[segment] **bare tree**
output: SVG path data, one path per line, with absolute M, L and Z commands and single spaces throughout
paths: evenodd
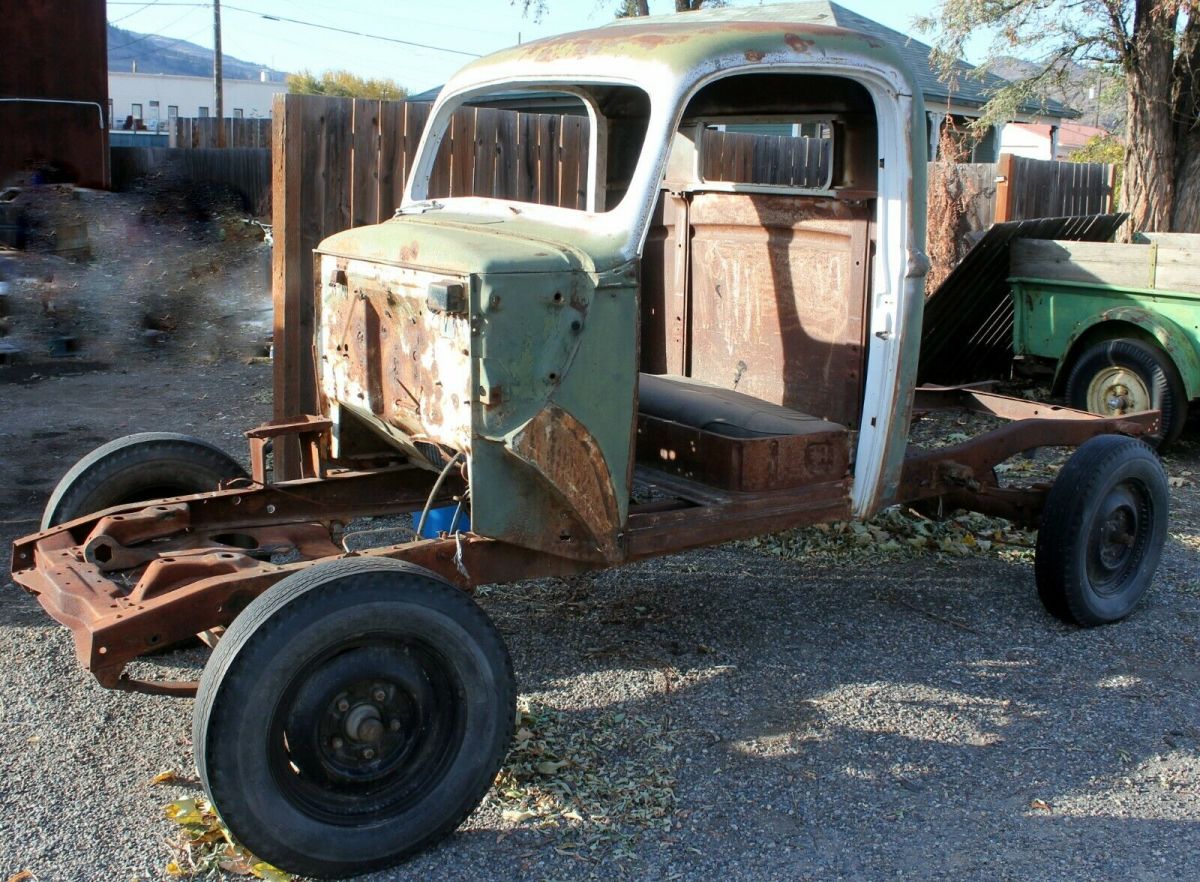
M 1121 207 L 1131 212 L 1133 229 L 1200 231 L 1200 25 L 1198 0 L 941 0 L 935 15 L 918 23 L 936 34 L 935 52 L 948 76 L 968 39 L 979 32 L 994 33 L 988 60 L 1019 50 L 1041 57 L 1037 71 L 992 95 L 984 111 L 983 126 L 1013 119 L 1019 106 L 1044 94 L 1046 86 L 1064 81 L 1072 65 L 1108 65 L 1122 72 L 1126 88 L 1126 139 Z

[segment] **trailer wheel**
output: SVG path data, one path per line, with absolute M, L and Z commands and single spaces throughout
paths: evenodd
M 1162 465 L 1150 447 L 1137 439 L 1116 435 L 1096 436 L 1080 446 L 1064 466 L 1049 493 L 1036 543 L 1035 572 L 1038 594 L 1045 608 L 1059 619 L 1086 627 L 1116 622 L 1130 613 L 1147 590 L 1160 558 L 1166 535 L 1168 508 L 1168 484 Z
M 247 476 L 244 469 L 230 456 L 218 448 L 199 439 L 177 433 L 139 433 L 108 442 L 85 456 L 62 477 L 46 505 L 40 526 L 42 530 L 115 505 L 215 490 L 222 480 Z
M 253 601 L 231 624 L 204 671 L 197 696 L 193 729 L 195 760 L 203 784 L 230 831 L 256 855 L 286 871 L 320 877 L 353 875 L 390 865 L 452 832 L 480 802 L 500 767 L 513 731 L 515 687 L 510 658 L 498 632 L 468 595 L 420 567 L 387 559 L 352 558 L 325 563 L 289 576 Z
M 1076 361 L 1069 375 L 1066 386 L 1066 398 L 1072 407 L 1109 417 L 1153 409 L 1161 410 L 1161 429 L 1153 441 L 1159 446 L 1168 445 L 1176 440 L 1182 432 L 1187 414 L 1187 399 L 1181 376 L 1169 357 L 1161 348 L 1136 340 L 1123 338 L 1101 342 L 1086 349 Z

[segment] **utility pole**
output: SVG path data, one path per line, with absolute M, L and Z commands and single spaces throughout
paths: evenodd
M 220 8 L 220 0 L 213 0 L 214 24 L 214 60 L 213 64 L 215 96 L 215 109 L 217 121 L 217 146 L 222 149 L 226 144 L 224 121 L 223 82 Z

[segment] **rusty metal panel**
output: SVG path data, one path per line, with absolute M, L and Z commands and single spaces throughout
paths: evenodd
M 741 193 L 702 193 L 695 196 L 690 207 L 692 304 L 689 376 L 849 426 L 858 425 L 865 350 L 869 202 Z
M 685 372 L 688 295 L 687 276 L 687 202 L 682 196 L 664 191 L 659 195 L 644 250 L 641 266 L 641 370 L 648 373 L 681 375 Z
M 1008 281 L 1010 273 L 1010 243 L 1017 239 L 1049 239 L 1102 242 L 1110 241 L 1128 214 L 1102 214 L 1076 217 L 1047 218 L 994 224 L 990 229 L 926 301 L 918 378 L 919 382 L 949 385 L 1008 376 L 1013 356 L 1013 309 Z
M 849 440 L 847 431 L 840 431 L 753 438 L 733 438 L 640 413 L 637 432 L 637 454 L 639 462 L 704 484 L 738 492 L 753 492 L 802 487 L 845 478 L 849 471 Z
M 324 256 L 320 270 L 322 296 L 319 358 L 323 392 L 330 400 L 366 416 L 371 416 L 410 437 L 437 441 L 467 452 L 471 449 L 471 335 L 465 300 L 469 283 L 462 279 L 462 313 L 428 309 L 429 285 L 448 281 L 440 274 L 365 261 Z

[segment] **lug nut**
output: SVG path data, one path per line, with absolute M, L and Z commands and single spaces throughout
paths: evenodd
M 380 688 L 376 688 L 372 694 L 373 699 L 377 702 L 383 702 L 386 698 L 386 693 L 384 689 Z
M 338 711 L 342 712 L 346 712 L 349 708 L 349 703 L 347 699 L 342 699 L 338 701 L 337 706 Z
M 375 751 L 370 748 L 365 748 L 362 753 L 364 759 L 370 760 L 375 757 Z
M 390 721 L 389 727 L 391 731 L 396 732 L 401 729 L 401 724 L 398 719 L 394 719 Z
M 334 737 L 331 742 L 332 746 L 335 750 L 339 750 L 343 747 L 344 741 L 339 737 Z

